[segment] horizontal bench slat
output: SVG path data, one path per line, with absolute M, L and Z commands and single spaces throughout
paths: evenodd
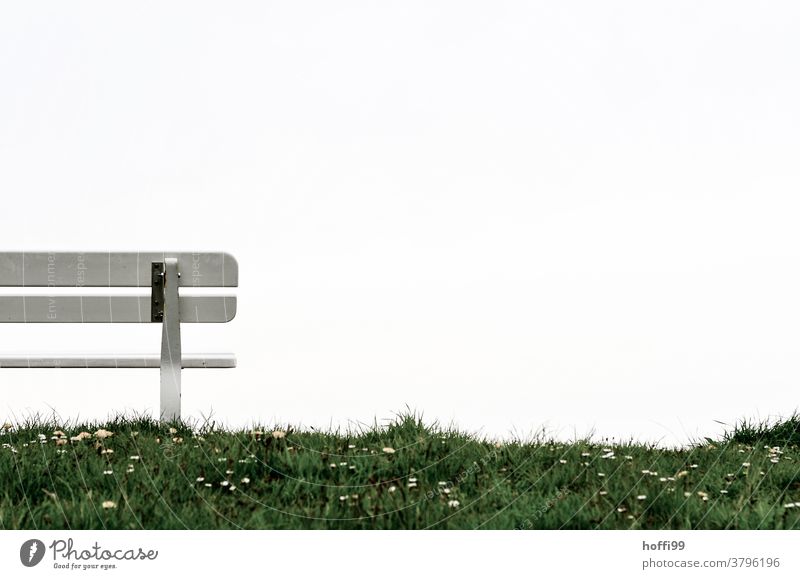
M 236 287 L 238 283 L 238 265 L 235 259 L 228 253 L 154 252 L 0 252 L 0 286 L 19 287 L 151 287 L 151 262 L 163 262 L 166 257 L 178 258 L 179 285 L 183 287 Z
M 0 356 L 0 368 L 160 368 L 160 355 L 98 355 L 84 356 L 68 355 L 64 356 Z M 184 354 L 182 358 L 182 368 L 232 368 L 236 366 L 236 357 L 232 354 L 223 353 L 221 354 Z
M 127 296 L 123 295 L 105 296 L 36 296 L 0 296 L 0 323 L 151 323 L 151 296 Z M 235 296 L 179 296 L 180 323 L 221 323 L 231 321 L 236 314 L 237 300 Z

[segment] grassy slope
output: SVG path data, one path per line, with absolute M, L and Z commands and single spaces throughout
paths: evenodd
M 778 425 L 741 424 L 723 440 L 674 451 L 639 445 L 604 446 L 587 440 L 567 444 L 545 440 L 497 444 L 448 429 L 426 426 L 415 416 L 404 416 L 390 426 L 349 433 L 286 432 L 283 438 L 266 428 L 263 435 L 176 424 L 176 433 L 145 419 L 121 419 L 100 425 L 21 424 L 0 432 L 0 527 L 5 528 L 327 528 L 384 529 L 433 528 L 650 529 L 673 528 L 800 528 L 800 418 L 795 416 Z M 100 428 L 112 431 L 114 436 L 59 443 L 51 437 L 56 429 L 70 436 Z M 104 509 L 103 501 L 113 501 L 117 506 Z

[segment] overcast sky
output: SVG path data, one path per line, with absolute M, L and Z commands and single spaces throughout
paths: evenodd
M 9 250 L 219 250 L 235 255 L 240 266 L 239 311 L 231 324 L 183 327 L 184 352 L 234 351 L 240 364 L 235 370 L 184 371 L 183 404 L 187 416 L 210 415 L 231 426 L 257 420 L 319 426 L 381 421 L 410 406 L 426 417 L 495 436 L 532 433 L 543 427 L 563 438 L 588 434 L 676 443 L 719 431 L 721 422 L 791 413 L 797 406 L 800 378 L 800 162 L 798 4 L 791 2 L 466 2 L 195 2 L 19 2 L 0 5 L 0 193 L 2 197 L 2 248 Z M 0 415 L 20 417 L 53 409 L 66 418 L 101 418 L 113 411 L 158 412 L 157 370 L 0 370 Z M 160 328 L 155 325 L 0 325 L 3 353 L 159 352 Z

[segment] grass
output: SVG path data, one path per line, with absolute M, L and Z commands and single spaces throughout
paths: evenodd
M 405 414 L 387 426 L 326 433 L 272 427 L 230 432 L 211 423 L 161 425 L 145 417 L 120 417 L 102 424 L 63 424 L 39 418 L 4 427 L 0 433 L 0 528 L 12 529 L 561 529 L 800 529 L 800 417 L 796 415 L 774 423 L 741 421 L 718 441 L 706 439 L 679 450 L 633 443 L 609 446 L 589 440 L 559 442 L 542 437 L 500 443 L 422 421 L 418 415 Z M 83 431 L 92 435 L 73 439 Z M 104 438 L 101 429 L 114 433 Z

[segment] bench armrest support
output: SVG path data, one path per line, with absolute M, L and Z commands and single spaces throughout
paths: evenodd
M 166 258 L 163 265 L 163 275 L 160 286 L 163 290 L 163 312 L 160 381 L 160 417 L 162 421 L 180 420 L 181 412 L 181 370 L 182 362 L 178 289 L 179 283 L 178 262 L 176 258 Z M 156 271 L 156 263 L 153 270 Z

